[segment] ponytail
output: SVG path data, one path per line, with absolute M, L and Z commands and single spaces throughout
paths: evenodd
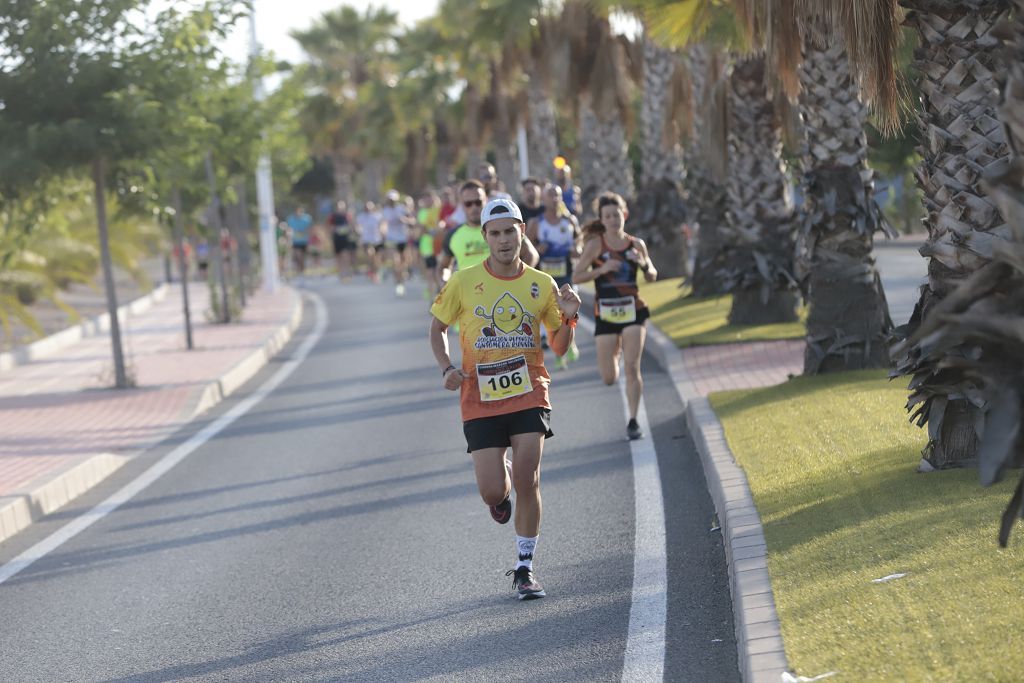
M 606 228 L 600 219 L 595 219 L 586 224 L 583 228 L 584 239 L 588 240 L 591 239 L 603 236 L 606 232 Z

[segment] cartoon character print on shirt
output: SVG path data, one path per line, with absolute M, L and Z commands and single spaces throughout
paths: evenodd
M 476 349 L 517 348 L 534 348 L 536 344 L 533 335 L 535 317 L 527 311 L 515 297 L 506 291 L 494 304 L 489 312 L 482 306 L 477 306 L 474 311 L 475 316 L 486 319 L 490 324 L 484 327 L 475 344 Z

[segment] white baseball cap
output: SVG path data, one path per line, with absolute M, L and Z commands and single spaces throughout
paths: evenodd
M 523 222 L 522 214 L 517 204 L 509 198 L 494 198 L 488 201 L 482 212 L 481 223 L 482 226 L 486 225 L 489 221 L 501 218 L 513 218 L 520 222 Z
M 390 189 L 386 194 L 386 199 L 393 201 L 397 201 L 400 199 L 400 195 L 398 191 L 394 189 Z

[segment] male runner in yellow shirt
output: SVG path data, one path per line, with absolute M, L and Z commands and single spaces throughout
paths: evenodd
M 558 290 L 551 276 L 524 264 L 520 257 L 525 227 L 519 207 L 507 198 L 489 200 L 482 214 L 482 232 L 491 253 L 483 263 L 457 271 L 437 297 L 431 309 L 430 344 L 442 373 L 445 389 L 461 389 L 461 409 L 468 452 L 472 453 L 479 491 L 495 520 L 504 525 L 513 516 L 509 490 L 514 486 L 516 494 L 515 524 L 518 562 L 510 572 L 518 599 L 535 599 L 546 594 L 533 572 L 533 560 L 541 521 L 540 468 L 544 439 L 554 435 L 550 428 L 549 378 L 541 348 L 539 326 L 546 325 L 552 350 L 560 357 L 571 346 L 581 300 L 568 284 Z M 462 368 L 456 368 L 450 361 L 446 328 L 459 322 Z M 514 454 L 512 473 L 506 468 L 505 453 L 510 446 Z

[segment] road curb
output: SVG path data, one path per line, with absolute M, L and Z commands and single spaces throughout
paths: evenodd
M 0 354 L 0 373 L 18 366 L 47 357 L 82 340 L 108 331 L 110 327 L 110 313 L 103 313 L 37 341 Z M 118 319 L 124 325 L 129 315 L 137 315 L 147 310 L 154 304 L 166 298 L 170 288 L 168 283 L 163 283 L 149 293 L 118 308 Z
M 743 680 L 749 683 L 777 683 L 789 669 L 767 566 L 767 551 L 763 528 L 745 473 L 737 463 L 726 441 L 723 428 L 708 400 L 699 394 L 686 369 L 682 351 L 654 323 L 647 325 L 647 351 L 669 375 L 686 411 L 686 421 L 701 459 L 708 489 L 716 510 L 724 542 L 733 610 L 739 669 Z M 592 296 L 580 293 L 592 306 Z
M 129 454 L 101 453 L 79 457 L 57 472 L 46 475 L 26 485 L 25 489 L 0 497 L 0 543 L 13 536 L 44 516 L 54 512 L 108 477 L 137 454 L 164 439 L 165 435 L 151 443 L 145 444 Z M 290 340 L 302 319 L 302 296 L 291 287 L 285 287 L 293 296 L 292 310 L 286 322 L 275 329 L 261 346 L 219 377 L 198 391 L 198 400 L 195 408 L 188 413 L 182 426 L 225 399 L 261 370 Z M 141 299 L 125 307 L 139 303 Z M 131 311 L 136 313 L 143 309 Z
M 787 661 L 767 565 L 767 548 L 762 524 L 745 474 L 728 447 L 723 428 L 708 399 L 697 395 L 686 402 L 687 423 L 700 455 L 709 491 L 714 502 L 723 538 L 729 572 L 740 673 L 745 682 L 777 682 L 788 668 Z

